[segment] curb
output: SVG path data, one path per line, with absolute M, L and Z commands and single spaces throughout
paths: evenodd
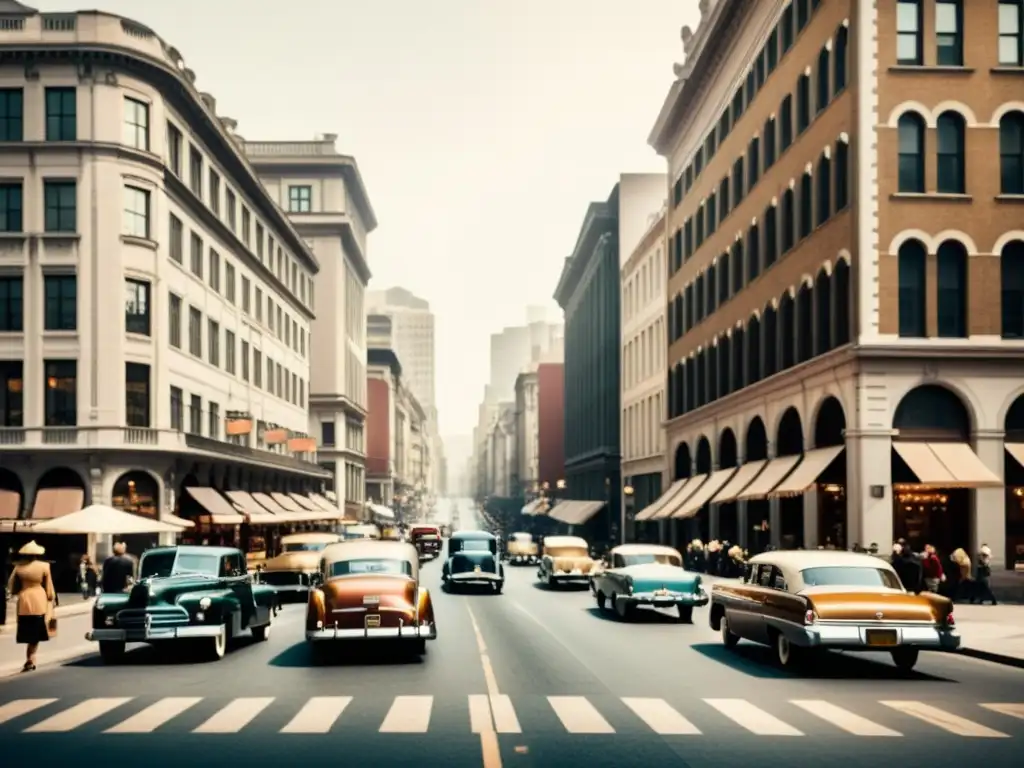
M 55 610 L 55 615 L 58 620 L 64 618 L 86 614 L 92 611 L 93 600 L 89 601 L 65 606 L 60 606 Z M 11 606 L 9 605 L 8 621 L 5 625 L 0 625 L 0 635 L 15 633 L 17 622 L 16 614 L 11 614 Z
M 962 655 L 973 658 L 983 660 L 1002 665 L 1015 667 L 1024 669 L 1024 658 L 1002 654 L 971 648 L 961 648 L 959 652 Z
M 66 652 L 46 659 L 37 665 L 37 672 L 41 672 L 48 671 L 53 668 L 86 658 L 97 652 L 93 647 L 86 651 L 83 646 L 77 649 L 70 649 Z M 12 679 L 21 675 L 22 671 L 20 666 L 13 666 L 6 669 L 0 667 L 0 685 Z

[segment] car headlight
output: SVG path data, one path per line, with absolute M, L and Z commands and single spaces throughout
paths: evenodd
M 212 604 L 212 600 L 208 597 L 203 597 L 199 602 L 199 608 L 204 611 L 209 609 Z

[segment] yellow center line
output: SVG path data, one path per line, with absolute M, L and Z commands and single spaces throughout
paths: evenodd
M 468 604 L 467 608 L 476 640 L 488 695 L 490 703 L 500 694 L 491 662 L 487 653 L 487 647 L 475 616 Z M 497 734 L 493 725 L 493 719 L 489 711 L 486 723 L 480 733 L 483 768 L 502 768 L 502 762 Z

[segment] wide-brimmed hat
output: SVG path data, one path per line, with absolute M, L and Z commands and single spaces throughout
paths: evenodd
M 45 552 L 45 548 L 39 545 L 33 540 L 21 548 L 18 552 L 18 554 L 26 556 L 42 556 Z

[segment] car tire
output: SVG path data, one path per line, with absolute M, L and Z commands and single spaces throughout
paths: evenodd
M 680 621 L 683 623 L 693 624 L 693 606 L 678 605 L 677 608 Z
M 101 657 L 105 664 L 116 664 L 121 662 L 125 656 L 126 648 L 126 643 L 118 641 L 99 641 L 99 650 Z
M 776 661 L 779 666 L 783 668 L 794 668 L 799 662 L 801 649 L 797 646 L 792 645 L 783 632 L 775 632 L 773 639 L 773 644 L 775 652 Z
M 503 586 L 504 586 L 503 582 L 492 582 L 492 589 L 495 594 L 501 594 L 503 590 Z
M 633 614 L 632 606 L 627 601 L 619 600 L 614 592 L 610 597 L 613 608 L 618 618 L 623 621 L 627 621 L 631 619 Z
M 598 591 L 595 596 L 598 609 L 602 611 L 606 610 L 607 604 L 607 599 L 603 592 Z
M 907 672 L 911 671 L 915 666 L 919 657 L 919 649 L 910 647 L 903 647 L 892 650 L 891 655 L 895 666 L 902 671 Z
M 220 625 L 218 634 L 213 637 L 206 639 L 205 643 L 204 654 L 209 661 L 219 661 L 225 656 L 228 642 L 228 630 L 226 624 Z
M 415 656 L 420 657 L 427 653 L 427 641 L 421 638 L 411 641 L 410 648 L 411 653 Z
M 267 624 L 259 626 L 255 626 L 250 629 L 253 637 L 256 642 L 265 642 L 270 638 L 271 630 L 271 624 L 269 621 Z
M 724 613 L 720 619 L 720 632 L 724 646 L 727 648 L 734 648 L 738 643 L 740 639 L 739 636 L 731 632 L 727 618 Z

